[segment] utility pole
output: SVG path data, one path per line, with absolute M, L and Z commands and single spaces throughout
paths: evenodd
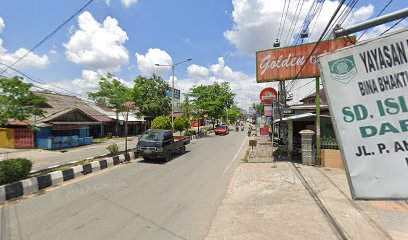
M 316 77 L 316 94 L 315 98 L 316 106 L 316 165 L 320 165 L 321 163 L 321 142 L 320 119 L 320 81 L 319 77 Z

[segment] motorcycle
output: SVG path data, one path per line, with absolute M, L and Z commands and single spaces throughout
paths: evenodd
M 241 126 L 241 131 L 244 131 L 244 126 Z
M 239 126 L 236 126 L 236 130 L 238 133 L 239 129 Z

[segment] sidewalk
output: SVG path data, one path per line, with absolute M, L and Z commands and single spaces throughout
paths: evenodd
M 345 172 L 339 169 L 330 169 L 306 166 L 287 162 L 278 162 L 274 163 L 242 163 L 235 171 L 224 199 L 217 212 L 206 240 L 225 239 L 243 240 L 248 239 L 254 240 L 273 239 L 341 239 L 333 226 L 336 224 L 346 239 L 408 239 L 408 205 L 406 201 L 355 201 L 351 199 Z M 335 224 L 331 224 L 328 216 L 324 214 L 310 194 L 295 171 L 296 166 L 304 178 L 323 205 L 334 220 Z
M 86 158 L 98 156 L 109 153 L 107 149 L 106 149 L 108 145 L 115 143 L 119 145 L 119 151 L 125 150 L 125 138 L 120 138 L 118 139 L 110 139 L 109 141 L 101 143 L 96 143 L 89 145 L 74 148 L 70 148 L 59 150 L 26 149 L 10 149 L 0 148 L 0 161 L 3 160 L 13 158 L 25 158 L 29 159 L 33 162 L 33 166 L 32 170 L 37 170 L 51 166 L 81 160 Z M 137 141 L 137 136 L 133 136 L 128 138 L 128 149 L 135 148 Z

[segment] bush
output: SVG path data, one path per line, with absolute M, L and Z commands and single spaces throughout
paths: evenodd
M 152 122 L 151 129 L 161 129 L 170 130 L 172 129 L 171 120 L 169 116 L 158 116 L 160 117 L 156 117 Z
M 188 130 L 187 132 L 186 130 L 185 136 L 191 136 L 196 134 L 197 132 L 194 130 Z
M 274 158 L 275 157 L 282 156 L 287 156 L 288 154 L 287 150 L 285 149 L 287 148 L 280 146 L 282 147 L 278 147 L 273 153 Z
M 16 159 L 11 159 L 0 161 L 0 185 L 2 185 L 10 183 L 21 180 L 27 178 L 27 177 L 30 172 L 32 167 L 32 163 L 30 160 L 23 158 L 20 158 Z
M 115 143 L 110 145 L 106 148 L 108 150 L 111 156 L 116 155 L 118 154 L 119 150 L 119 146 Z
M 188 117 L 182 116 L 184 117 L 179 117 L 175 118 L 174 122 L 174 126 L 175 130 L 180 132 L 180 133 L 184 130 L 188 128 L 190 126 L 190 122 Z

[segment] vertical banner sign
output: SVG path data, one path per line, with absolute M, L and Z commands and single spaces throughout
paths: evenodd
M 273 112 L 272 109 L 272 105 L 264 105 L 264 113 L 265 117 L 272 117 Z
M 356 199 L 408 199 L 408 28 L 401 31 L 318 57 L 320 70 L 329 104 L 333 123 L 336 127 L 336 135 L 340 145 L 348 176 L 352 195 Z
M 259 51 L 256 54 L 256 62 L 257 68 L 256 79 L 257 83 L 294 79 L 297 75 L 297 79 L 316 77 L 320 75 L 316 59 L 316 57 L 320 54 L 342 48 L 355 42 L 355 37 L 340 38 L 321 42 L 318 46 L 317 49 L 308 61 L 306 61 L 310 53 L 316 45 L 316 43 L 311 43 L 282 48 L 271 49 L 267 50 Z M 300 73 L 299 72 L 304 64 L 305 65 Z

